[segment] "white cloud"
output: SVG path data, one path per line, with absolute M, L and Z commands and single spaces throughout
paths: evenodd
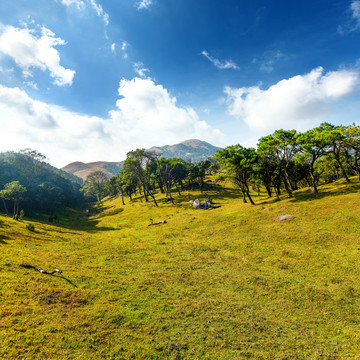
M 280 60 L 285 58 L 286 60 L 287 56 L 283 54 L 280 50 L 276 50 L 272 51 L 266 51 L 259 60 L 255 58 L 252 63 L 256 63 L 260 62 L 260 65 L 259 70 L 263 72 L 267 72 L 269 73 L 273 71 L 274 69 L 275 64 Z
M 58 52 L 54 47 L 58 45 L 63 45 L 66 43 L 60 38 L 56 38 L 54 33 L 42 26 L 41 33 L 38 37 L 34 30 L 17 28 L 12 26 L 2 26 L 0 29 L 0 52 L 13 58 L 15 62 L 22 70 L 24 77 L 32 77 L 31 68 L 38 68 L 43 71 L 50 70 L 50 76 L 54 79 L 54 83 L 59 86 L 71 85 L 76 71 L 67 69 L 60 65 L 60 57 Z
M 84 10 L 86 6 L 87 2 L 95 11 L 98 17 L 102 18 L 106 26 L 109 25 L 109 15 L 103 9 L 103 7 L 94 0 L 61 0 L 61 3 L 65 6 L 71 7 L 75 7 L 78 10 Z
M 123 41 L 121 45 L 121 49 L 123 53 L 123 58 L 125 59 L 129 58 L 128 57 L 127 49 L 129 48 L 129 43 L 125 41 Z
M 100 4 L 97 4 L 95 0 L 88 0 L 93 8 L 96 12 L 99 17 L 103 17 L 102 18 L 106 26 L 109 25 L 109 15 L 105 12 Z
M 131 80 L 121 80 L 119 87 L 119 94 L 121 98 L 117 101 L 115 110 L 109 112 L 108 118 L 103 118 L 75 113 L 54 105 L 50 105 L 30 98 L 25 91 L 15 88 L 8 88 L 0 85 L 0 110 L 2 122 L 2 130 L 0 136 L 0 151 L 17 150 L 27 147 L 36 149 L 48 156 L 52 164 L 62 166 L 77 160 L 86 162 L 100 160 L 117 161 L 125 159 L 127 152 L 138 147 L 147 147 L 176 143 L 191 138 L 198 138 L 217 144 L 224 144 L 224 135 L 218 130 L 214 129 L 204 121 L 201 121 L 195 111 L 191 108 L 185 108 L 177 106 L 176 101 L 162 85 L 157 85 L 150 79 L 135 78 Z
M 356 31 L 360 29 L 360 0 L 353 0 L 350 5 L 349 10 L 348 10 L 351 15 L 351 19 L 349 19 L 347 23 L 343 26 L 339 26 L 338 28 L 338 32 L 342 35 Z
M 138 62 L 134 63 L 134 70 L 138 75 L 139 76 L 143 78 L 146 77 L 146 72 L 150 72 L 150 70 L 146 68 L 142 62 Z
M 85 5 L 83 1 L 81 0 L 61 0 L 61 3 L 66 6 L 74 6 L 76 9 L 81 10 Z
M 141 1 L 140 1 L 136 3 L 136 7 L 140 10 L 141 9 L 146 9 L 150 7 L 153 3 L 153 1 L 151 0 L 143 0 Z
M 326 120 L 324 119 L 332 113 L 331 104 L 343 97 L 352 93 L 358 84 L 359 74 L 355 71 L 341 70 L 324 74 L 324 70 L 320 67 L 305 75 L 300 75 L 280 81 L 266 90 L 261 89 L 257 86 L 234 89 L 229 87 L 225 88 L 227 99 L 228 110 L 230 114 L 244 121 L 252 131 L 259 133 L 267 132 L 282 128 L 302 130 L 314 124 Z
M 218 59 L 214 58 L 209 55 L 207 51 L 204 50 L 200 53 L 211 62 L 212 62 L 214 66 L 220 69 L 239 69 L 239 68 L 233 61 L 229 60 L 224 60 L 222 61 Z

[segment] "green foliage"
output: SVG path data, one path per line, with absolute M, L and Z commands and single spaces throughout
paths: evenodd
M 22 221 L 24 219 L 25 213 L 23 209 L 20 211 L 19 220 Z
M 4 188 L 7 183 L 17 181 L 28 190 L 23 194 L 21 202 L 23 210 L 29 215 L 36 212 L 50 213 L 63 207 L 78 204 L 83 201 L 83 197 L 79 191 L 80 185 L 71 181 L 63 176 L 63 172 L 45 163 L 43 158 L 37 152 L 33 153 L 26 150 L 25 153 L 15 153 L 11 152 L 5 153 L 0 153 L 0 191 Z M 10 205 L 13 200 L 6 200 Z
M 35 232 L 35 228 L 34 224 L 30 223 L 29 222 L 26 226 L 26 229 L 32 232 Z
M 226 169 L 228 175 L 233 182 L 239 187 L 243 194 L 243 201 L 246 202 L 246 197 L 250 200 L 251 204 L 255 204 L 254 203 L 250 194 L 248 182 L 253 172 L 253 168 L 258 158 L 258 155 L 255 149 L 242 147 L 241 145 L 234 145 L 220 150 L 215 154 L 215 158 L 219 161 L 220 165 Z
M 104 196 L 106 195 L 107 185 L 108 179 L 105 173 L 101 171 L 95 171 L 88 175 L 86 179 L 85 183 L 81 190 L 84 194 L 87 199 L 91 200 L 96 197 L 97 201 L 101 201 Z

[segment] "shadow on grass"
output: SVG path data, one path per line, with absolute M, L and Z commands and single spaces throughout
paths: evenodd
M 4 235 L 0 235 L 0 244 L 6 244 L 8 243 L 5 241 L 3 240 L 7 239 L 5 240 L 11 239 L 9 237 Z
M 304 202 L 322 199 L 326 197 L 333 196 L 349 195 L 360 191 L 360 182 L 356 179 L 352 179 L 351 183 L 346 183 L 344 179 L 337 182 L 324 185 L 320 186 L 318 193 L 312 193 L 308 190 L 300 190 L 294 193 L 294 197 L 289 201 L 294 202 Z
M 51 275 L 57 278 L 61 278 L 65 280 L 67 282 L 73 286 L 77 288 L 78 286 L 75 284 L 69 279 L 61 275 Z

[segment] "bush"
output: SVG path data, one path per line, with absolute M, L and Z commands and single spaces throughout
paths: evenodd
M 25 215 L 24 210 L 22 210 L 20 211 L 19 220 L 23 220 L 23 219 Z
M 26 227 L 29 231 L 34 232 L 35 230 L 35 226 L 34 225 L 29 223 L 29 224 L 26 225 Z

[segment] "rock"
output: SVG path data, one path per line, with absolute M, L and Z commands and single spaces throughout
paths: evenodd
M 209 200 L 205 200 L 203 204 L 203 206 L 205 209 L 213 207 L 212 206 L 212 202 Z
M 192 206 L 194 202 L 195 201 L 191 200 L 187 203 Z
M 276 221 L 281 222 L 291 219 L 289 218 L 292 218 L 292 215 L 282 215 L 278 217 L 274 220 Z
M 201 206 L 200 200 L 199 199 L 195 199 L 197 200 L 194 200 L 193 205 L 194 208 L 200 208 Z

